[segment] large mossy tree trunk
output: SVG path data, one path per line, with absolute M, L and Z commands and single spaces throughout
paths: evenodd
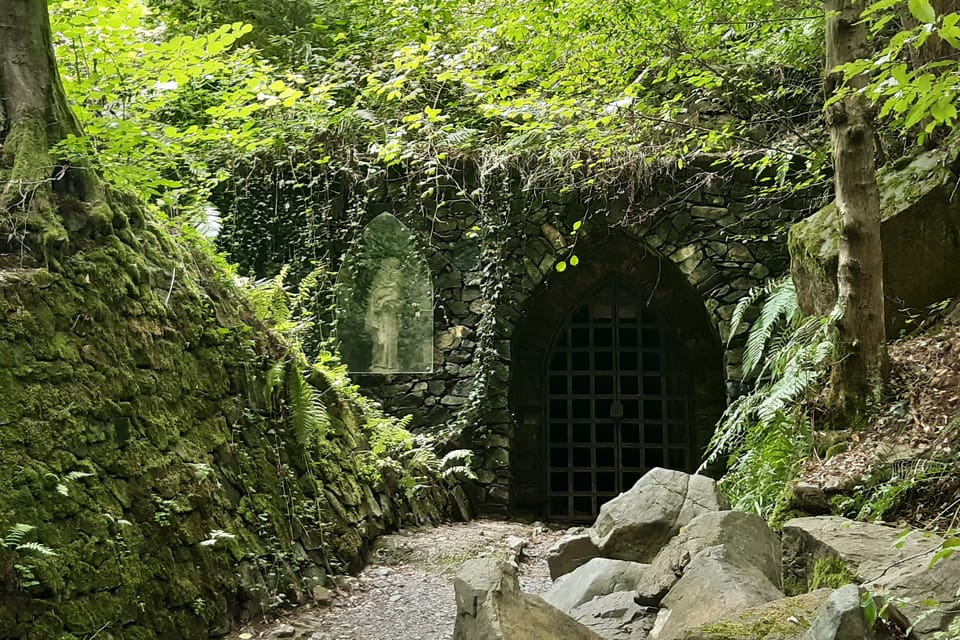
M 883 387 L 886 354 L 885 349 L 880 202 L 876 176 L 874 134 L 870 104 L 859 90 L 868 82 L 865 76 L 854 77 L 844 86 L 842 73 L 836 71 L 838 66 L 859 59 L 866 54 L 867 26 L 859 20 L 865 3 L 857 0 L 826 0 L 827 25 L 826 36 L 826 96 L 831 97 L 842 91 L 842 96 L 826 109 L 834 158 L 836 202 L 841 219 L 838 277 L 838 303 L 842 312 L 838 325 L 840 345 L 840 356 L 832 374 L 832 405 L 846 415 L 855 415 L 878 401 Z
M 60 248 L 68 242 L 70 231 L 110 228 L 116 216 L 106 201 L 105 189 L 95 175 L 81 166 L 74 166 L 52 154 L 53 146 L 71 135 L 80 133 L 80 127 L 68 105 L 55 61 L 47 5 L 44 0 L 0 0 L 0 212 L 2 219 L 0 250 L 25 255 L 24 249 L 33 246 L 44 250 Z

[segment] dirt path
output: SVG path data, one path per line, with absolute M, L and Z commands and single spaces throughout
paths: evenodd
M 378 541 L 366 569 L 357 578 L 348 578 L 329 606 L 305 607 L 274 623 L 260 623 L 228 636 L 229 640 L 241 640 L 288 637 L 312 640 L 448 640 L 452 637 L 456 611 L 452 581 L 458 569 L 468 559 L 485 556 L 514 557 L 510 545 L 523 540 L 524 546 L 519 565 L 521 586 L 526 592 L 543 593 L 551 584 L 545 558 L 547 549 L 563 534 L 563 530 L 541 525 L 483 519 L 471 522 L 445 525 L 436 528 L 409 530 L 385 536 Z

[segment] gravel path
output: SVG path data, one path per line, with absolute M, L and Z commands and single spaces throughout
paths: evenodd
M 485 519 L 466 523 L 449 524 L 433 528 L 409 530 L 381 537 L 371 555 L 369 564 L 359 576 L 345 579 L 329 606 L 304 607 L 275 622 L 256 624 L 227 637 L 231 640 L 290 637 L 312 640 L 448 640 L 452 637 L 456 611 L 452 581 L 458 569 L 468 559 L 487 556 L 511 558 L 515 555 L 509 547 L 520 539 L 525 542 L 519 565 L 522 590 L 532 593 L 543 593 L 551 584 L 545 556 L 547 550 L 565 531 L 537 523 L 531 524 Z

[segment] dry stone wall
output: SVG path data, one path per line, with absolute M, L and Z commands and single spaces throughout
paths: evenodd
M 419 237 L 432 271 L 435 291 L 435 353 L 432 373 L 412 375 L 371 375 L 358 377 L 361 385 L 395 415 L 414 414 L 414 424 L 426 429 L 454 428 L 465 444 L 480 451 L 479 500 L 489 510 L 507 510 L 511 499 L 511 449 L 515 449 L 518 429 L 516 387 L 532 374 L 524 369 L 520 333 L 532 331 L 525 324 L 564 293 L 589 287 L 577 282 L 579 274 L 592 271 L 594 276 L 635 271 L 643 255 L 653 261 L 659 274 L 651 278 L 651 289 L 670 279 L 685 307 L 676 309 L 677 317 L 703 317 L 702 328 L 685 337 L 700 353 L 716 371 L 700 376 L 700 396 L 713 398 L 698 407 L 697 446 L 702 449 L 723 406 L 724 398 L 739 394 L 741 341 L 720 352 L 731 331 L 730 320 L 737 302 L 749 289 L 787 271 L 786 228 L 812 210 L 813 199 L 798 197 L 773 202 L 757 197 L 753 173 L 741 170 L 717 171 L 711 159 L 705 161 L 648 183 L 576 190 L 525 188 L 517 175 L 505 178 L 484 205 L 471 200 L 464 185 L 481 182 L 470 174 L 443 184 L 428 198 L 408 197 L 404 179 L 382 181 L 365 193 L 368 219 L 386 211 L 395 214 Z M 557 272 L 557 263 L 583 253 L 580 266 Z M 553 316 L 569 313 L 569 308 L 555 308 Z
M 103 637 L 196 639 L 224 635 L 234 621 L 286 603 L 322 597 L 328 574 L 359 569 L 372 542 L 385 528 L 438 521 L 451 507 L 450 493 L 426 477 L 420 491 L 410 491 L 406 465 L 372 455 L 369 425 L 361 407 L 316 370 L 305 381 L 283 345 L 255 318 L 226 275 L 213 266 L 205 253 L 174 239 L 158 224 L 150 223 L 59 254 L 57 265 L 34 265 L 21 254 L 0 256 L 0 638 L 39 640 Z M 291 416 L 291 384 L 299 384 L 327 407 L 324 429 L 300 430 Z M 32 553 L 20 544 L 46 544 L 56 555 Z M 15 541 L 10 535 L 25 525 L 33 529 Z

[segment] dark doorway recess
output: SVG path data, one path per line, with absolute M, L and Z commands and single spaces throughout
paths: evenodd
M 628 237 L 612 236 L 601 245 L 593 243 L 581 249 L 581 267 L 558 275 L 526 306 L 527 314 L 513 341 L 512 396 L 515 430 L 511 447 L 512 509 L 556 520 L 593 520 L 603 503 L 631 487 L 647 470 L 657 466 L 692 471 L 699 463 L 701 453 L 725 404 L 720 346 L 699 297 L 674 265 Z
M 554 342 L 548 358 L 547 405 L 547 517 L 565 519 L 592 518 L 604 502 L 630 488 L 649 468 L 660 467 L 689 470 L 692 458 L 688 404 L 690 399 L 686 360 L 671 328 L 633 291 L 618 279 L 610 280 L 574 310 Z

